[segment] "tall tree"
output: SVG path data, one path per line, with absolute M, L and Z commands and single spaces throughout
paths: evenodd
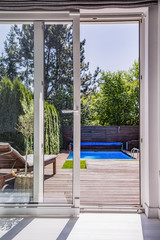
M 32 24 L 22 24 L 21 28 L 16 27 L 15 30 L 16 35 L 19 46 L 19 57 L 20 61 L 19 63 L 20 69 L 20 73 L 19 75 L 22 80 L 24 83 L 28 88 L 32 86 L 33 86 L 34 76 L 34 25 Z
M 45 49 L 44 48 L 45 56 L 45 73 L 44 94 L 45 98 L 50 104 L 54 104 L 59 113 L 62 124 L 68 125 L 72 124 L 72 115 L 62 115 L 61 110 L 64 109 L 73 109 L 73 32 L 72 25 L 68 24 L 56 24 L 50 25 L 46 24 L 44 29 Z M 13 79 L 16 74 L 20 77 L 25 85 L 29 88 L 33 89 L 33 78 L 34 68 L 33 64 L 34 54 L 34 29 L 32 23 L 27 25 L 22 25 L 22 27 L 18 27 L 17 25 L 12 26 L 9 34 L 5 43 L 5 49 L 6 63 L 8 60 L 8 64 L 7 69 L 12 69 L 8 67 L 10 64 L 13 70 L 12 72 L 13 76 L 10 77 L 10 71 L 7 70 L 7 76 Z M 91 85 L 94 86 L 93 81 L 95 83 L 97 75 L 99 71 L 98 69 L 93 77 L 89 72 L 89 63 L 85 62 L 84 50 L 85 40 L 81 42 L 80 47 L 81 79 L 81 95 L 87 95 L 92 89 Z M 16 57 L 17 61 L 12 57 L 9 59 L 11 36 L 15 46 L 13 51 Z M 17 46 L 19 46 L 19 51 L 17 51 Z M 15 44 L 15 38 L 17 42 Z
M 6 132 L 14 132 L 14 128 L 15 120 L 11 113 L 10 114 L 10 110 L 11 108 L 13 112 L 13 95 L 12 93 L 13 89 L 13 85 L 9 79 L 8 78 L 4 78 L 1 80 L 0 87 L 0 123 L 0 134 L 4 134 Z
M 0 83 L 0 141 L 11 142 L 14 146 L 18 150 L 23 154 L 25 150 L 24 137 L 29 136 L 29 143 L 28 148 L 30 152 L 33 152 L 33 136 L 31 136 L 33 132 L 33 120 L 33 96 L 32 92 L 21 83 L 19 79 L 15 79 L 13 82 L 5 76 Z M 57 112 L 54 106 L 49 104 L 45 101 L 45 129 L 44 133 L 45 139 L 45 146 L 44 151 L 48 154 L 56 154 L 59 152 L 60 144 L 60 137 L 59 120 Z M 27 112 L 27 116 L 23 116 L 26 114 Z M 17 125 L 19 120 L 19 124 L 21 125 Z M 16 131 L 20 129 L 22 131 Z
M 2 55 L 0 57 L 0 80 L 1 82 L 2 78 L 6 76 L 6 72 L 5 59 L 3 52 L 2 51 Z
M 119 71 L 120 72 L 114 73 L 103 73 L 102 76 L 101 91 L 99 99 L 99 108 L 97 108 L 97 111 L 100 116 L 99 120 L 101 125 L 126 125 L 126 124 L 129 119 L 129 115 L 128 113 L 130 108 L 129 93 L 130 89 L 126 89 L 126 82 L 124 77 L 124 73 Z
M 45 28 L 45 84 L 44 93 L 45 99 L 49 101 L 54 104 L 61 117 L 61 110 L 63 109 L 72 108 L 73 104 L 73 60 L 72 33 L 72 29 L 70 25 L 46 25 Z
M 127 72 L 122 71 L 118 71 L 113 73 L 108 71 L 109 72 L 102 72 L 99 87 L 96 92 L 91 94 L 86 97 L 82 97 L 82 106 L 84 110 L 82 116 L 82 124 L 85 125 L 103 125 L 101 126 L 108 125 L 139 125 L 139 63 L 135 61 L 132 68 Z
M 139 102 L 140 95 L 139 82 L 139 61 L 134 61 L 132 68 L 129 69 L 128 76 L 128 81 L 131 86 L 131 93 L 130 95 L 132 104 L 131 111 L 131 117 L 132 119 L 131 124 L 134 125 L 139 124 L 140 104 L 139 106 Z
M 45 94 L 44 92 L 45 98 L 49 102 L 54 104 L 59 113 L 60 118 L 63 125 L 71 125 L 73 120 L 73 116 L 68 114 L 64 116 L 61 111 L 63 109 L 73 109 L 73 32 L 72 25 L 67 25 L 65 24 L 61 25 L 46 25 L 45 28 Z M 80 60 L 81 82 L 81 94 L 83 95 L 90 91 L 89 88 L 91 85 L 93 77 L 89 72 L 89 63 L 85 63 L 84 50 L 85 40 L 80 43 Z
M 6 73 L 8 78 L 13 82 L 13 80 L 17 77 L 18 73 L 20 57 L 19 54 L 19 48 L 18 43 L 16 37 L 16 33 L 17 25 L 13 25 L 10 30 L 9 34 L 8 34 L 5 42 L 4 43 L 5 59 Z

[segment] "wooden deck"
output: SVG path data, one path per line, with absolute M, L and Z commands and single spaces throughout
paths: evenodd
M 139 161 L 132 161 L 124 160 L 126 161 L 110 160 L 87 160 L 87 169 L 81 169 L 80 174 L 80 196 L 81 204 L 90 205 L 109 205 L 113 204 L 138 205 L 140 201 L 139 196 Z M 53 203 L 72 203 L 72 169 L 60 169 L 61 164 L 60 163 L 55 176 L 49 177 L 49 174 L 51 174 L 51 169 L 47 168 L 46 171 L 46 179 L 44 183 L 44 202 Z
M 139 196 L 139 161 L 131 160 L 86 160 L 86 169 L 80 169 L 80 200 L 82 205 L 96 205 L 100 206 L 116 204 L 117 205 L 137 205 L 140 203 Z M 44 195 L 44 203 L 59 203 L 63 204 L 68 203 L 72 203 L 72 169 L 62 169 L 62 166 L 68 156 L 67 152 L 59 154 L 56 162 L 57 172 L 53 177 L 53 173 L 52 164 L 45 167 Z M 1 202 L 9 202 L 13 201 L 13 197 L 15 202 L 20 202 L 21 200 L 16 196 L 11 196 L 13 195 L 12 191 L 7 194 L 1 193 Z M 10 181 L 11 183 L 11 191 L 14 187 L 14 179 Z

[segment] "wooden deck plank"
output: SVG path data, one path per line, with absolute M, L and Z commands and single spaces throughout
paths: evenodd
M 126 161 L 100 161 L 98 166 L 98 162 L 89 161 L 86 169 L 81 169 L 80 174 L 80 196 L 81 204 L 95 205 L 99 205 L 124 204 L 135 205 L 139 204 L 139 161 L 133 161 L 132 162 Z M 72 169 L 59 169 L 57 170 L 57 174 L 45 180 L 44 185 L 45 192 L 44 193 L 44 202 L 61 203 L 72 203 Z M 50 169 L 47 169 L 49 174 Z

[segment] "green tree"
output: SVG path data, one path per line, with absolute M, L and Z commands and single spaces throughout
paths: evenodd
M 62 123 L 62 125 L 72 125 L 72 116 L 68 114 L 69 115 L 62 115 L 61 109 L 73 109 L 73 32 L 72 25 L 62 24 L 56 24 L 50 25 L 46 24 L 44 29 L 45 49 L 45 74 L 44 93 L 45 99 L 49 104 L 53 104 L 57 110 Z M 27 88 L 33 89 L 33 77 L 34 69 L 33 65 L 34 45 L 34 31 L 33 24 L 25 24 L 20 27 L 16 25 L 12 26 L 10 32 L 7 37 L 5 44 L 5 50 L 4 55 L 9 65 L 17 67 L 16 72 L 19 77 L 23 82 Z M 90 92 L 95 85 L 96 77 L 99 71 L 99 68 L 93 77 L 89 71 L 89 63 L 86 63 L 84 53 L 85 40 L 83 40 L 80 45 L 80 53 L 81 75 L 81 94 L 86 96 Z M 15 59 L 7 57 L 10 55 L 8 53 L 11 47 L 10 44 L 11 40 L 10 39 L 12 35 L 12 42 L 14 42 L 14 52 L 17 60 L 15 66 Z M 10 77 L 9 72 L 7 69 L 7 76 Z M 17 52 L 17 46 L 19 47 Z M 13 67 L 13 73 L 15 71 Z
M 19 28 L 15 25 L 15 32 L 19 47 L 19 57 L 20 61 L 19 62 L 19 66 L 20 70 L 19 71 L 19 76 L 22 80 L 25 85 L 29 88 L 30 86 L 33 87 L 34 75 L 33 77 L 34 71 L 34 25 L 32 24 L 22 24 L 22 26 L 23 27 Z
M 25 148 L 24 144 L 24 140 L 21 134 L 17 133 L 15 127 L 18 121 L 18 117 L 23 114 L 23 108 L 21 102 L 23 100 L 24 96 L 26 96 L 28 103 L 33 95 L 26 89 L 25 88 L 18 79 L 15 79 L 12 83 L 11 80 L 6 77 L 4 77 L 0 83 L 0 100 L 1 104 L 0 105 L 0 137 L 1 141 L 8 141 L 14 144 L 14 148 L 15 147 L 23 153 L 23 152 Z
M 22 153 L 26 153 L 26 140 L 27 140 L 26 136 L 27 132 L 30 133 L 30 130 L 27 129 L 33 126 L 31 124 L 33 121 L 33 119 L 29 114 L 33 115 L 33 94 L 21 83 L 19 79 L 15 79 L 13 82 L 5 76 L 0 83 L 0 103 L 1 101 L 0 108 L 0 141 L 10 142 L 16 149 Z M 45 139 L 45 153 L 51 154 L 55 154 L 59 152 L 60 144 L 60 126 L 59 121 L 58 114 L 54 106 L 49 104 L 45 102 L 45 133 L 44 131 Z M 29 140 L 27 145 L 29 152 L 33 152 L 33 137 L 29 137 Z M 21 127 L 25 126 L 26 133 L 21 131 L 16 130 L 18 122 L 20 123 Z
M 92 92 L 86 96 L 82 96 L 81 99 L 81 124 L 84 126 L 96 126 L 100 124 L 98 119 L 97 116 L 97 111 L 96 106 L 98 107 L 97 103 L 98 99 L 98 93 Z
M 3 52 L 2 51 L 2 55 L 0 57 L 0 80 L 1 82 L 2 78 L 6 76 L 8 74 L 6 72 L 5 59 Z
M 2 134 L 6 132 L 13 132 L 15 131 L 13 125 L 14 127 L 15 122 L 14 121 L 14 117 L 12 120 L 12 115 L 10 110 L 13 109 L 13 95 L 12 93 L 13 89 L 13 85 L 11 81 L 6 77 L 0 82 L 0 118 L 0 134 Z
M 13 81 L 18 75 L 18 71 L 19 67 L 18 65 L 20 60 L 19 57 L 19 48 L 18 43 L 16 37 L 16 33 L 17 25 L 13 25 L 15 26 L 11 26 L 11 28 L 9 34 L 8 34 L 6 39 L 4 43 L 5 59 L 6 74 L 9 79 L 13 82 Z
M 99 107 L 97 109 L 97 116 L 99 116 L 100 125 L 126 125 L 126 124 L 129 119 L 128 110 L 130 109 L 129 92 L 130 89 L 126 89 L 126 82 L 124 77 L 124 73 L 119 71 L 120 72 L 114 73 L 103 73 L 102 76 L 102 82 L 100 86 L 102 91 L 99 95 L 99 98 L 98 103 Z
M 132 68 L 128 72 L 120 71 L 112 73 L 110 72 L 102 72 L 99 86 L 95 92 L 90 94 L 86 97 L 82 97 L 81 103 L 83 111 L 82 112 L 82 117 L 81 117 L 83 125 L 103 125 L 101 126 L 110 125 L 139 125 L 139 63 L 135 61 Z
M 54 104 L 59 114 L 60 119 L 62 125 L 73 125 L 73 116 L 69 114 L 62 114 L 62 109 L 73 109 L 73 32 L 72 25 L 68 25 L 62 24 L 64 25 L 46 25 L 45 28 L 45 87 L 44 85 L 45 90 L 44 92 L 45 98 L 48 102 Z M 89 72 L 89 63 L 86 63 L 84 53 L 85 39 L 80 44 L 80 60 L 81 82 L 81 94 L 84 95 L 91 90 L 88 88 L 92 85 L 93 77 Z M 94 76 L 96 77 L 98 71 L 99 71 L 98 69 Z
M 62 109 L 73 109 L 73 58 L 72 35 L 72 27 L 69 25 L 45 25 L 45 75 L 44 94 L 45 98 L 49 103 L 54 104 L 58 112 L 62 122 L 66 123 L 71 120 L 71 116 L 67 116 L 63 116 L 61 112 Z
M 140 109 L 139 102 L 139 91 L 140 93 L 139 84 L 139 61 L 134 61 L 133 67 L 129 69 L 128 78 L 128 82 L 130 82 L 131 86 L 131 96 L 130 94 L 132 104 L 131 111 L 131 125 L 138 125 L 139 123 L 139 114 Z
M 44 137 L 45 141 L 44 140 L 45 148 L 45 153 L 48 154 L 55 154 L 59 153 L 60 147 L 60 137 L 61 139 L 60 132 L 60 125 L 58 116 L 56 108 L 55 109 L 54 105 L 48 104 L 46 101 L 45 103 L 45 125 L 44 129 L 45 129 L 44 133 Z
M 25 167 L 25 177 L 27 174 L 27 157 L 29 148 L 28 143 L 29 145 L 29 138 L 33 138 L 33 134 L 34 128 L 33 129 L 34 121 L 34 117 L 33 104 L 33 100 L 28 104 L 26 99 L 24 98 L 22 102 L 21 102 L 23 109 L 24 113 L 23 114 L 19 116 L 17 125 L 16 130 L 21 133 L 22 133 L 23 137 L 24 136 L 26 144 Z

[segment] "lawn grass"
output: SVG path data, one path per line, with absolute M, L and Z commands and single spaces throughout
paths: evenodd
M 66 160 L 62 167 L 62 169 L 72 169 L 73 167 L 73 160 Z M 86 161 L 84 160 L 80 160 L 80 167 L 81 169 L 85 169 L 86 167 Z

